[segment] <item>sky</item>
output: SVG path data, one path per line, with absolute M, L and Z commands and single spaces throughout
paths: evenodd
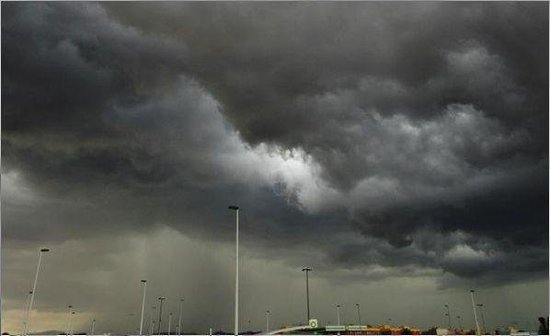
M 270 329 L 306 322 L 305 266 L 311 267 L 310 282 L 311 315 L 323 325 L 336 323 L 336 304 L 342 305 L 342 322 L 357 324 L 359 303 L 362 323 L 407 325 L 420 327 L 447 326 L 445 304 L 450 306 L 453 326 L 474 327 L 469 289 L 475 289 L 476 301 L 482 304 L 487 329 L 512 325 L 536 330 L 538 316 L 548 316 L 549 237 L 548 210 L 548 2 L 393 2 L 261 2 L 1 2 L 2 299 L 2 331 L 21 332 L 27 292 L 31 290 L 40 248 L 52 249 L 43 255 L 31 320 L 30 331 L 67 330 L 69 305 L 74 306 L 73 331 L 86 333 L 96 318 L 96 333 L 136 332 L 139 326 L 143 278 L 148 280 L 145 317 L 146 331 L 159 296 L 166 296 L 163 324 L 173 312 L 172 331 L 178 319 L 180 299 L 184 331 L 206 333 L 208 329 L 233 331 L 235 219 L 227 205 L 240 205 L 240 330 L 266 330 L 266 310 L 270 310 Z

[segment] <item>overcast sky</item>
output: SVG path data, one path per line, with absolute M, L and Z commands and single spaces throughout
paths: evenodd
M 20 332 L 26 296 L 32 284 L 40 247 L 52 248 L 44 257 L 32 314 L 31 331 L 66 330 L 68 304 L 75 307 L 74 331 L 86 332 L 95 317 L 99 333 L 138 329 L 142 279 L 149 279 L 145 328 L 157 297 L 167 296 L 165 311 L 177 316 L 179 299 L 184 297 L 183 322 L 185 331 L 233 330 L 235 216 L 226 208 L 230 203 L 241 206 L 241 330 L 265 330 L 265 310 L 271 310 L 271 328 L 306 322 L 304 265 L 314 269 L 310 276 L 311 312 L 324 325 L 336 322 L 335 304 L 341 304 L 344 323 L 357 323 L 356 302 L 361 305 L 362 322 L 403 324 L 421 327 L 446 326 L 444 303 L 450 305 L 453 324 L 474 325 L 468 289 L 475 288 L 477 301 L 484 304 L 487 327 L 515 325 L 536 330 L 536 317 L 548 315 L 548 3 L 419 3 L 334 2 L 254 3 L 138 3 L 2 2 L 2 331 Z

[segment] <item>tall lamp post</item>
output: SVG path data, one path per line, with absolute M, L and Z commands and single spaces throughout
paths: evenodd
M 94 334 L 96 320 L 94 319 L 93 318 L 92 322 L 90 335 L 92 335 L 93 336 Z
M 482 304 L 477 304 L 478 307 L 480 307 L 480 312 L 482 320 L 482 324 L 483 332 L 486 333 L 485 319 L 484 318 L 483 309 L 484 305 Z
M 33 292 L 32 291 L 32 290 L 28 292 L 26 296 L 25 305 L 24 311 L 22 328 L 21 335 L 25 335 L 26 329 L 27 320 L 30 298 Z
M 139 331 L 139 335 L 142 336 L 143 328 L 144 312 L 145 306 L 146 292 L 147 280 L 141 280 L 141 281 L 143 284 L 143 294 L 141 311 L 140 326 Z
M 182 313 L 182 308 L 184 299 L 180 299 L 179 313 L 178 326 L 178 335 L 181 335 L 181 329 Z
M 45 253 L 51 251 L 47 248 L 41 248 L 39 252 L 39 257 L 36 271 L 35 276 L 32 292 L 30 299 L 26 320 L 25 327 L 25 333 L 24 333 L 26 336 L 30 328 L 30 318 L 33 304 L 36 291 L 38 277 L 43 253 Z
M 266 333 L 269 332 L 269 317 L 270 311 L 268 310 L 266 310 Z
M 448 304 L 443 305 L 447 308 L 447 314 L 446 314 L 448 317 L 448 322 L 449 330 L 452 329 L 451 319 L 450 308 Z
M 477 335 L 480 335 L 480 329 L 478 319 L 477 317 L 476 306 L 474 298 L 474 290 L 470 290 L 472 305 L 476 327 L 476 331 Z
M 68 317 L 66 333 L 67 336 L 69 335 L 71 324 L 71 315 L 73 306 L 72 305 L 68 305 Z
M 309 325 L 310 315 L 310 309 L 309 292 L 309 288 L 308 273 L 313 270 L 312 269 L 308 267 L 305 267 L 301 270 L 305 272 L 306 276 L 306 293 L 307 311 L 307 322 Z
M 133 313 L 129 313 L 128 316 L 128 335 L 132 335 L 132 333 L 133 317 L 136 315 Z
M 340 309 L 341 305 L 339 304 L 336 305 L 337 319 L 337 324 L 339 327 L 341 323 L 340 318 Z
M 153 312 L 156 308 L 156 306 L 152 306 L 151 308 L 150 315 L 149 329 L 150 329 L 149 335 L 153 335 L 154 329 L 153 324 L 154 326 L 153 319 Z
M 239 299 L 239 207 L 235 205 L 232 205 L 227 208 L 235 211 L 236 219 L 236 256 L 235 287 L 235 318 L 234 327 L 235 325 L 234 335 L 237 336 L 238 334 L 238 323 L 239 325 L 238 316 L 238 311 L 239 307 L 238 303 Z
M 162 314 L 163 301 L 167 298 L 163 297 L 159 297 L 158 300 L 160 301 L 159 316 L 158 323 L 158 327 L 157 334 L 160 335 Z
M 172 316 L 172 312 L 169 313 L 168 326 L 168 335 L 171 335 L 171 326 Z
M 460 315 L 456 315 L 458 316 L 456 317 L 458 322 L 459 329 L 462 330 L 461 317 Z
M 357 302 L 356 304 L 355 304 L 357 308 L 358 320 L 358 325 L 361 325 L 361 321 L 360 306 Z
M 73 310 L 70 315 L 71 317 L 69 321 L 69 335 L 71 335 L 72 336 L 73 334 L 72 320 L 72 316 L 75 315 L 76 312 Z

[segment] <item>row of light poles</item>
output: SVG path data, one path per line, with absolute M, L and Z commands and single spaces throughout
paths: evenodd
M 46 248 L 41 248 L 39 251 L 39 256 L 32 290 L 28 292 L 25 306 L 22 335 L 27 336 L 29 332 L 31 323 L 32 310 L 36 293 L 42 258 L 44 253 L 50 252 L 50 249 Z M 140 280 L 143 284 L 143 293 L 141 315 L 139 333 L 140 336 L 143 334 L 143 323 L 145 304 L 147 280 Z M 72 321 L 73 317 L 76 313 L 72 305 L 68 305 L 68 318 L 66 331 L 66 335 L 72 335 Z M 164 296 L 159 298 L 160 303 L 158 331 L 160 334 L 162 311 L 162 304 L 165 298 Z M 181 298 L 180 303 L 178 326 L 178 333 L 181 333 L 182 306 L 183 300 Z M 91 335 L 94 335 L 95 329 L 96 319 L 93 318 L 91 328 Z M 169 327 L 170 329 L 171 318 L 171 314 L 170 312 Z M 133 317 L 133 314 L 129 315 Z
M 474 296 L 475 290 L 470 290 L 470 293 L 474 317 L 476 328 L 476 334 L 481 336 L 481 331 L 478 320 L 476 307 L 479 307 L 480 313 L 481 315 L 483 331 L 486 331 L 485 321 L 483 313 L 483 304 L 476 304 Z M 452 329 L 450 306 L 447 304 L 444 305 L 447 311 L 444 315 L 448 317 L 448 325 L 449 329 Z M 462 329 L 461 316 L 457 315 L 456 317 L 458 322 L 459 329 Z
M 336 306 L 337 324 L 339 326 L 341 325 L 340 310 L 343 306 L 343 304 L 337 304 Z M 361 325 L 361 321 L 360 304 L 356 302 L 355 306 L 357 310 L 358 321 L 358 325 Z
M 23 322 L 22 335 L 27 336 L 30 329 L 31 318 L 31 314 L 37 287 L 38 278 L 43 254 L 51 250 L 47 248 L 43 248 L 39 250 L 39 256 L 32 290 L 28 292 L 27 301 L 29 305 L 25 304 L 25 310 Z M 228 208 L 235 211 L 236 215 L 236 270 L 235 293 L 235 335 L 238 335 L 238 310 L 239 288 L 238 258 L 239 256 L 239 207 L 233 205 Z M 147 284 L 147 280 L 143 279 L 141 281 L 143 285 L 143 293 L 141 309 L 139 335 L 143 336 L 143 325 Z M 72 331 L 71 328 L 72 317 L 75 313 L 72 305 L 68 305 L 69 313 L 66 334 L 70 335 Z M 162 320 L 162 313 L 163 301 L 167 298 L 163 297 L 158 297 L 160 302 L 157 333 L 160 333 Z M 183 298 L 180 301 L 180 309 L 177 330 L 179 335 L 181 332 L 182 308 Z M 154 322 L 152 318 L 152 313 L 151 311 L 150 328 L 150 334 L 152 334 Z M 96 321 L 95 318 L 92 322 L 91 333 L 93 336 Z M 169 328 L 170 330 L 172 313 L 169 313 Z M 153 305 L 153 311 L 155 308 Z
M 235 205 L 230 205 L 228 209 L 235 211 L 236 229 L 236 238 L 235 293 L 235 336 L 238 336 L 239 300 L 239 207 Z M 49 252 L 49 248 L 40 249 L 38 262 L 32 291 L 28 292 L 30 297 L 28 306 L 26 310 L 23 324 L 23 335 L 27 336 L 30 326 L 30 318 L 36 292 L 38 277 L 43 253 Z M 147 280 L 141 280 L 143 287 L 143 293 L 141 309 L 139 335 L 143 336 L 143 323 L 145 307 Z M 163 297 L 159 297 L 159 312 L 157 333 L 160 333 L 162 320 L 162 313 L 163 301 L 167 298 Z M 307 300 L 307 310 L 308 322 L 310 318 L 309 302 L 308 272 L 312 270 L 309 267 L 302 270 L 306 272 Z M 67 336 L 72 332 L 71 327 L 72 317 L 75 313 L 72 305 L 68 305 L 69 315 L 67 329 Z M 181 333 L 181 311 L 183 299 L 180 299 L 180 311 L 178 323 L 178 333 Z M 266 329 L 269 329 L 269 309 L 266 313 Z M 154 322 L 152 319 L 152 313 L 151 311 L 150 326 L 150 334 L 152 334 Z M 92 321 L 92 333 L 93 335 L 96 320 Z M 170 327 L 172 314 L 170 312 L 169 319 L 169 329 Z M 156 308 L 153 306 L 153 310 Z
M 238 336 L 239 300 L 239 207 L 235 205 L 231 205 L 227 209 L 235 211 L 236 231 L 235 295 L 235 324 L 234 335 Z M 30 317 L 36 291 L 38 277 L 43 253 L 51 251 L 46 248 L 40 249 L 38 263 L 34 281 L 33 290 L 29 292 L 30 298 L 24 321 L 23 335 L 27 336 L 30 325 Z M 306 275 L 306 296 L 307 318 L 308 324 L 311 318 L 310 313 L 309 286 L 309 273 L 313 270 L 307 266 L 301 269 Z M 143 323 L 145 307 L 147 280 L 141 280 L 143 287 L 143 292 L 139 332 L 139 336 L 143 336 Z M 470 290 L 471 297 L 477 334 L 481 334 L 478 321 L 474 296 L 474 290 Z M 162 322 L 162 313 L 163 301 L 167 298 L 163 297 L 159 297 L 159 312 L 157 333 L 160 334 Z M 71 331 L 71 317 L 76 313 L 72 310 L 72 306 L 68 306 L 69 310 L 69 319 L 67 331 L 68 336 Z M 177 331 L 179 335 L 181 332 L 181 321 L 182 305 L 183 299 L 181 299 L 179 317 Z M 444 306 L 448 309 L 446 315 L 449 319 L 449 328 L 451 328 L 451 317 L 449 304 Z M 336 305 L 338 326 L 340 324 L 340 312 L 341 304 Z M 361 323 L 360 304 L 356 304 L 359 326 Z M 269 330 L 269 309 L 266 312 L 266 331 Z M 153 334 L 153 326 L 155 321 L 152 320 L 152 312 L 151 310 L 150 323 L 150 334 Z M 172 313 L 169 313 L 168 330 L 171 326 Z M 92 320 L 92 336 L 96 320 Z M 483 328 L 485 329 L 485 321 L 482 313 Z M 457 317 L 460 325 L 460 316 Z M 483 304 L 478 304 L 481 309 Z M 154 311 L 155 306 L 151 307 Z
M 50 252 L 50 248 L 41 248 L 39 251 L 39 256 L 36 270 L 33 285 L 32 290 L 28 292 L 26 301 L 25 306 L 24 314 L 22 335 L 27 336 L 30 330 L 31 322 L 32 310 L 37 289 L 38 280 L 42 261 L 43 254 Z M 66 335 L 72 335 L 72 318 L 76 313 L 72 305 L 68 305 L 68 319 L 67 324 Z M 91 329 L 91 333 L 93 336 L 96 321 L 97 320 L 93 319 Z
M 140 322 L 139 335 L 142 336 L 143 334 L 143 325 L 145 306 L 146 288 L 147 280 L 140 280 L 143 284 L 143 291 L 142 306 Z M 157 335 L 160 335 L 161 331 L 162 323 L 162 312 L 163 304 L 166 299 L 167 298 L 162 296 L 158 298 L 159 304 L 159 310 L 157 330 Z M 178 323 L 176 327 L 176 334 L 181 336 L 182 311 L 184 299 L 180 299 L 179 310 L 179 314 Z M 156 311 L 156 306 L 152 306 L 150 312 L 149 331 L 149 335 L 153 335 L 155 323 L 157 323 L 157 321 L 153 319 L 153 313 L 155 309 Z M 172 318 L 173 314 L 174 313 L 170 312 L 168 320 L 168 333 L 170 336 L 171 332 Z

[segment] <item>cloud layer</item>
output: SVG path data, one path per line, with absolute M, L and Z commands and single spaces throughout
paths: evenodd
M 147 233 L 166 225 L 196 240 L 224 242 L 233 240 L 233 227 L 225 206 L 233 202 L 243 206 L 243 241 L 259 258 L 275 258 L 294 268 L 311 261 L 320 269 L 362 270 L 347 280 L 393 278 L 404 272 L 411 276 L 433 276 L 441 288 L 474 284 L 490 286 L 548 276 L 548 3 L 419 3 L 397 4 L 363 3 L 3 3 L 2 8 L 2 196 L 5 239 L 20 247 L 43 243 Z

